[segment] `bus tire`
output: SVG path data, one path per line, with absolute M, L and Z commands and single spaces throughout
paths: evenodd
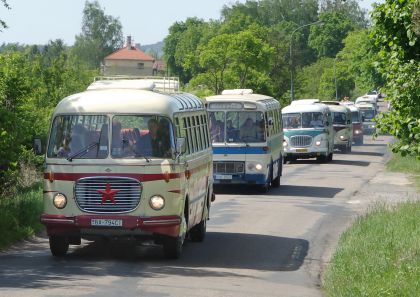
M 201 242 L 204 240 L 206 233 L 206 225 L 207 219 L 206 214 L 208 207 L 207 209 L 207 204 L 206 202 L 203 209 L 203 213 L 201 222 L 193 227 L 189 232 L 189 236 L 191 241 L 196 242 Z
M 328 156 L 327 161 L 330 162 L 333 160 L 333 152 L 331 152 Z
M 280 186 L 280 178 L 282 174 L 282 164 L 281 157 L 278 162 L 279 164 L 278 163 L 279 168 L 278 169 L 278 173 L 276 178 L 272 180 L 272 184 L 271 182 L 273 188 L 279 188 Z
M 67 237 L 63 236 L 57 236 L 53 235 L 49 237 L 49 240 L 50 250 L 53 256 L 58 257 L 62 257 L 66 255 L 68 251 L 69 245 L 69 241 Z
M 182 237 L 179 236 L 175 238 L 173 237 L 169 237 L 165 238 L 163 244 L 164 254 L 167 259 L 179 259 L 182 253 L 183 242 Z

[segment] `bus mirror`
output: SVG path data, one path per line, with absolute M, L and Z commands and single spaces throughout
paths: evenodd
M 347 125 L 351 124 L 350 120 L 347 120 Z
M 33 140 L 33 148 L 36 155 L 42 155 L 44 153 L 42 147 L 42 142 L 40 137 L 35 137 Z
M 274 124 L 273 120 L 270 116 L 270 118 L 268 118 L 268 125 L 273 126 Z
M 176 153 L 177 155 L 181 155 L 181 154 L 185 153 L 186 149 L 186 147 L 185 138 L 177 138 L 176 141 Z
M 331 124 L 327 121 L 326 124 L 327 127 Z

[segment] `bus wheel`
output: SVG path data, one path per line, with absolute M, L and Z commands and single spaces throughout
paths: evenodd
M 330 162 L 333 160 L 333 152 L 331 152 L 328 156 L 327 161 Z
M 282 162 L 280 161 L 277 162 L 279 163 L 278 166 L 279 166 L 277 176 L 275 179 L 273 179 L 271 184 L 273 188 L 277 188 L 280 187 L 280 178 L 282 171 Z
M 67 237 L 61 236 L 50 236 L 49 238 L 49 242 L 50 248 L 52 255 L 56 257 L 60 257 L 65 256 L 68 250 L 69 246 L 69 242 Z
M 206 232 L 206 225 L 207 219 L 206 215 L 207 209 L 207 204 L 205 204 L 203 209 L 203 213 L 201 222 L 192 228 L 189 232 L 189 234 L 191 241 L 196 242 L 201 242 L 204 240 Z
M 186 233 L 187 225 L 186 221 L 185 212 L 184 213 L 180 228 L 181 232 L 178 237 L 166 237 L 163 241 L 163 248 L 165 257 L 169 259 L 179 259 L 182 253 L 182 249 Z

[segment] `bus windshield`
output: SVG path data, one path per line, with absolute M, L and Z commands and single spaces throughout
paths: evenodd
M 264 114 L 263 112 L 235 111 L 216 111 L 212 112 L 209 112 L 210 120 L 210 128 L 211 138 L 213 143 L 222 142 L 243 142 L 247 143 L 264 142 L 266 139 Z
M 352 111 L 352 123 L 359 123 L 361 122 L 360 117 L 360 112 L 358 111 Z
M 68 158 L 72 156 L 79 158 L 106 158 L 108 154 L 108 117 L 105 115 L 58 115 L 53 121 L 49 145 L 48 144 L 47 156 L 51 158 Z
M 173 130 L 170 120 L 164 117 L 151 115 L 119 115 L 112 118 L 112 124 L 111 158 L 137 158 L 146 157 L 163 158 L 171 158 L 174 145 Z
M 321 112 L 305 112 L 303 113 L 291 113 L 283 114 L 283 127 L 286 129 L 291 129 L 312 128 L 324 128 L 323 115 Z
M 334 125 L 346 125 L 346 114 L 342 112 L 332 112 L 333 122 Z
M 375 116 L 375 111 L 372 109 L 363 109 L 361 108 L 360 110 L 364 119 L 364 121 L 372 120 Z

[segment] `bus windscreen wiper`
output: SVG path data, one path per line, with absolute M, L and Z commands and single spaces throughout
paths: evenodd
M 67 157 L 67 160 L 71 162 L 75 157 L 83 156 L 84 155 L 89 152 L 89 150 L 93 148 L 94 147 L 99 145 L 99 142 L 94 142 L 92 143 L 78 151 L 79 152 L 74 153 Z

